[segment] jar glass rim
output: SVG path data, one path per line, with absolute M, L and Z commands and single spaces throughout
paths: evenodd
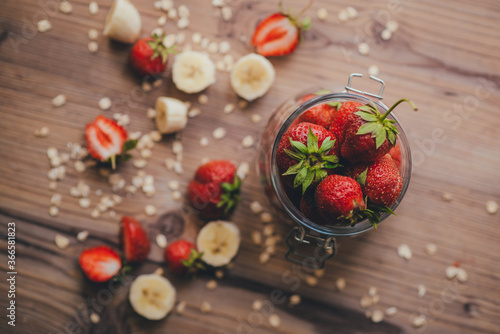
M 316 97 L 300 104 L 298 102 L 294 107 L 295 109 L 282 125 L 276 137 L 272 148 L 271 159 L 271 181 L 273 189 L 278 199 L 286 213 L 299 225 L 317 233 L 330 236 L 353 236 L 369 230 L 373 228 L 373 224 L 366 219 L 353 226 L 318 225 L 303 215 L 301 211 L 293 204 L 284 191 L 276 161 L 276 155 L 278 147 L 282 137 L 294 121 L 303 113 L 307 110 L 317 105 L 334 101 L 353 101 L 360 102 L 364 104 L 371 102 L 375 104 L 379 110 L 387 111 L 388 109 L 382 102 L 373 100 L 362 95 L 347 93 L 331 93 Z M 399 133 L 396 137 L 399 144 L 402 156 L 401 173 L 403 180 L 403 186 L 400 194 L 395 204 L 390 207 L 393 211 L 398 207 L 404 196 L 408 188 L 411 175 L 411 153 L 406 136 L 399 122 L 393 112 L 387 117 L 394 120 Z M 391 214 L 387 213 L 381 213 L 381 222 Z

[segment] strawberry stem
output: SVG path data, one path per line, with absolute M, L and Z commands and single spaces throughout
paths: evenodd
M 312 0 L 310 0 L 308 4 L 297 14 L 296 19 L 298 20 L 302 14 L 304 14 L 305 11 L 311 7 L 314 1 Z
M 381 121 L 383 121 L 395 108 L 396 107 L 403 102 L 406 102 L 410 104 L 410 106 L 415 110 L 413 111 L 418 111 L 418 109 L 414 103 L 412 101 L 405 98 L 403 98 L 398 101 L 392 106 L 388 109 L 386 113 L 384 114 L 380 120 Z
M 110 157 L 111 161 L 112 170 L 115 170 L 116 168 L 116 155 L 114 155 Z

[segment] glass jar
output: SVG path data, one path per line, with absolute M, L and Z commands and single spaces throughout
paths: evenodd
M 316 224 L 304 215 L 288 196 L 285 188 L 282 184 L 276 160 L 276 152 L 283 135 L 299 116 L 314 106 L 326 103 L 335 102 L 356 101 L 365 104 L 370 102 L 374 103 L 382 114 L 389 109 L 381 101 L 385 85 L 383 81 L 373 76 L 369 77 L 382 85 L 378 94 L 363 92 L 352 87 L 351 82 L 354 77 L 359 77 L 363 75 L 354 73 L 350 75 L 345 93 L 325 93 L 305 102 L 299 102 L 305 94 L 287 100 L 274 112 L 263 132 L 259 150 L 258 167 L 260 178 L 270 202 L 284 212 L 285 220 L 292 223 L 292 228 L 286 239 L 289 249 L 286 255 L 288 260 L 313 268 L 322 268 L 326 260 L 335 254 L 336 237 L 349 237 L 361 234 L 373 228 L 373 224 L 367 219 L 361 221 L 352 226 L 325 226 Z M 401 156 L 400 172 L 403 182 L 402 190 L 396 202 L 390 208 L 394 211 L 401 202 L 407 190 L 410 181 L 411 171 L 411 157 L 409 144 L 402 128 L 396 117 L 392 113 L 387 117 L 392 119 L 399 133 L 396 137 L 396 143 L 400 146 Z M 381 222 L 388 217 L 390 213 L 380 213 Z

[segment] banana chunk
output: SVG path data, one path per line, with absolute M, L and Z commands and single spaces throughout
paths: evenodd
M 187 111 L 187 107 L 185 103 L 179 100 L 173 98 L 167 97 L 159 97 L 156 102 L 155 106 L 156 114 L 156 124 L 158 131 L 165 134 L 170 133 L 176 132 L 182 130 L 186 125 L 188 120 Z
M 198 93 L 216 82 L 216 69 L 214 64 L 208 55 L 204 53 L 193 51 L 184 51 L 176 56 L 172 68 L 172 79 L 177 88 L 182 91 L 188 93 Z
M 139 37 L 141 30 L 141 16 L 133 4 L 128 0 L 115 0 L 106 18 L 103 34 L 114 40 L 124 43 L 130 44 L 136 41 Z
M 200 231 L 197 238 L 197 247 L 199 252 L 203 253 L 202 260 L 209 265 L 216 267 L 227 265 L 238 252 L 240 244 L 240 233 L 238 228 L 234 223 L 222 221 L 213 221 L 205 225 Z
M 234 64 L 230 78 L 231 85 L 236 94 L 248 101 L 252 101 L 262 96 L 267 93 L 274 81 L 275 77 L 275 71 L 271 62 L 261 55 L 251 53 L 241 58 Z
M 129 298 L 130 303 L 135 311 L 140 315 L 151 320 L 158 320 L 163 318 L 173 309 L 176 298 L 176 291 L 170 281 L 164 277 L 156 274 L 145 274 L 137 277 L 130 287 Z

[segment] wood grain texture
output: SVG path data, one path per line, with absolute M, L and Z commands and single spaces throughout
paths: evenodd
M 101 31 L 111 0 L 99 1 L 100 11 L 95 17 L 88 14 L 88 0 L 71 1 L 74 10 L 70 16 L 57 12 L 49 17 L 54 28 L 46 33 L 32 32 L 33 21 L 44 19 L 41 8 L 57 1 L 3 0 L 0 13 L 0 199 L 1 271 L 7 272 L 6 245 L 7 222 L 15 220 L 17 236 L 17 327 L 9 327 L 2 313 L 1 333 L 435 333 L 500 333 L 500 216 L 486 214 L 485 203 L 489 200 L 500 202 L 500 25 L 500 2 L 492 0 L 473 2 L 462 0 L 420 1 L 316 1 L 308 12 L 313 16 L 313 25 L 294 55 L 271 59 L 278 75 L 270 93 L 242 110 L 224 116 L 223 106 L 239 101 L 230 88 L 227 72 L 217 72 L 217 83 L 206 91 L 210 101 L 182 132 L 184 173 L 180 176 L 165 169 L 164 159 L 172 156 L 170 135 L 157 144 L 145 171 L 155 177 L 156 195 L 149 199 L 139 193 L 115 207 L 116 217 L 106 215 L 95 221 L 68 192 L 81 178 L 91 186 L 93 206 L 99 198 L 94 191 L 112 194 L 105 179 L 92 169 L 78 175 L 71 166 L 56 191 L 64 196 L 59 216 L 50 217 L 46 149 L 51 145 L 63 151 L 68 142 L 83 143 L 83 126 L 100 113 L 96 102 L 105 95 L 113 100 L 112 110 L 104 113 L 123 112 L 131 117 L 130 131 L 152 132 L 154 125 L 145 115 L 158 96 L 167 95 L 198 104 L 195 97 L 176 91 L 167 70 L 161 87 L 146 94 L 139 93 L 140 82 L 127 67 L 128 47 L 98 37 L 99 53 L 89 54 L 87 32 L 91 27 Z M 314 288 L 303 282 L 308 271 L 285 261 L 286 244 L 279 242 L 275 256 L 264 266 L 257 260 L 262 250 L 251 243 L 250 232 L 263 228 L 258 217 L 250 212 L 249 205 L 254 200 L 267 203 L 254 168 L 243 184 L 243 200 L 232 219 L 242 231 L 242 244 L 233 268 L 229 269 L 215 291 L 206 291 L 205 284 L 213 274 L 203 274 L 195 280 L 185 280 L 166 273 L 178 290 L 178 299 L 188 302 L 186 312 L 157 322 L 146 321 L 134 313 L 127 301 L 127 279 L 122 288 L 106 285 L 94 285 L 85 280 L 76 261 L 82 249 L 104 243 L 119 250 L 119 220 L 122 215 L 133 215 L 146 225 L 152 238 L 161 231 L 171 240 L 182 236 L 194 238 L 201 222 L 191 215 L 182 214 L 183 203 L 173 201 L 167 182 L 177 178 L 183 193 L 201 158 L 208 157 L 255 164 L 256 149 L 243 149 L 240 142 L 246 134 L 258 138 L 267 118 L 287 98 L 310 87 L 326 86 L 342 91 L 350 72 L 366 73 L 371 64 L 378 65 L 387 86 L 384 97 L 387 105 L 401 97 L 411 98 L 421 109 L 418 114 L 403 106 L 396 112 L 410 140 L 414 162 L 411 186 L 396 216 L 384 222 L 377 231 L 343 241 L 337 256 L 328 262 L 324 276 Z M 175 1 L 177 6 L 185 2 L 191 12 L 191 25 L 184 32 L 189 45 L 192 32 L 200 32 L 212 41 L 230 40 L 234 59 L 253 51 L 248 41 L 256 22 L 277 9 L 275 1 L 228 1 L 234 17 L 225 23 L 208 0 Z M 358 302 L 371 285 L 377 287 L 381 300 L 372 310 L 396 306 L 399 314 L 375 325 L 366 317 Z M 143 18 L 142 36 L 153 30 L 161 13 L 153 9 L 153 1 L 134 1 Z M 128 279 L 163 266 L 162 251 L 155 245 L 146 263 L 134 269 Z M 461 284 L 445 279 L 444 269 L 458 260 L 470 275 L 467 283 Z M 229 131 L 226 138 L 201 149 L 199 140 L 221 125 Z M 399 22 L 400 27 L 391 40 L 383 41 L 379 36 L 389 18 Z M 359 18 L 340 24 L 336 13 L 350 5 L 359 11 Z M 410 326 L 410 318 L 419 312 L 427 315 L 428 325 L 418 331 Z M 404 242 L 412 248 L 413 258 L 405 263 L 395 251 Z M 72 242 L 66 250 L 60 250 L 53 244 L 55 234 L 67 235 Z M 65 107 L 53 108 L 51 99 L 62 92 L 69 98 Z M 137 171 L 129 162 L 118 171 L 128 182 Z M 285 236 L 290 228 L 276 212 L 275 221 L 278 233 Z M 302 295 L 302 303 L 292 308 L 282 297 L 296 293 Z M 0 299 L 3 313 L 7 304 L 7 282 L 0 280 Z M 281 327 L 272 329 L 266 320 L 270 312 L 281 316 Z M 33 137 L 34 129 L 48 125 L 52 134 L 42 139 Z M 359 56 L 356 45 L 364 40 L 372 48 L 369 56 Z M 160 214 L 151 218 L 144 215 L 145 204 L 156 205 Z M 267 308 L 257 313 L 250 308 L 255 299 L 265 300 Z M 205 315 L 198 310 L 203 299 L 212 303 L 213 312 Z M 88 321 L 90 309 L 100 312 L 101 322 L 95 326 Z M 423 249 L 430 242 L 439 246 L 436 256 L 428 256 Z M 330 13 L 326 21 L 319 21 L 314 13 L 323 6 Z M 83 244 L 74 238 L 80 230 L 89 230 L 90 238 Z M 334 283 L 338 277 L 346 278 L 347 288 L 337 293 Z M 361 89 L 378 90 L 367 79 L 356 82 Z M 428 293 L 419 300 L 416 285 L 425 284 Z M 304 5 L 302 0 L 288 0 L 286 5 L 297 9 Z M 254 112 L 265 118 L 259 125 L 249 121 Z M 450 203 L 440 199 L 444 190 L 454 195 Z M 164 28 L 169 33 L 178 31 L 171 20 Z

